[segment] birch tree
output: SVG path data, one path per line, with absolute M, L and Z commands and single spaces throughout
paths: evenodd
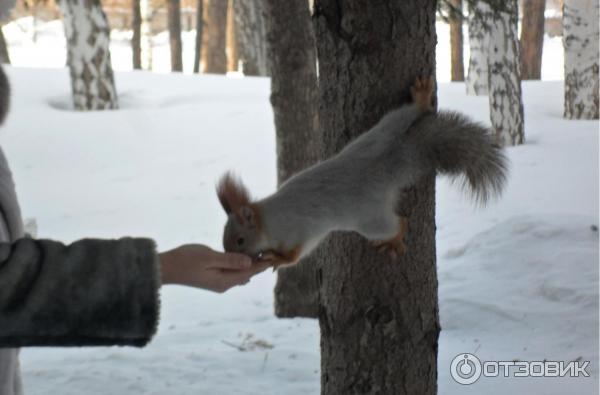
M 564 117 L 571 119 L 599 119 L 599 0 L 564 0 L 563 13 L 563 41 L 565 56 L 565 98 Z
M 407 191 L 398 212 L 409 217 L 411 235 L 407 252 L 392 263 L 388 256 L 379 254 L 365 239 L 354 233 L 339 232 L 326 240 L 317 276 L 320 282 L 319 305 L 319 319 L 321 334 L 321 393 L 325 395 L 356 394 L 432 395 L 437 392 L 437 350 L 439 330 L 435 242 L 435 178 L 432 174 Z M 313 18 L 315 27 L 319 66 L 319 118 L 326 156 L 331 156 L 373 125 L 388 111 L 410 100 L 409 88 L 416 76 L 435 76 L 436 16 L 436 0 L 402 0 L 359 1 L 315 0 Z
M 152 54 L 152 37 L 151 16 L 152 18 L 151 0 L 140 0 L 141 20 L 141 41 L 140 45 L 141 51 L 141 65 L 143 69 L 151 70 L 153 61 Z
M 118 102 L 109 49 L 110 37 L 110 30 L 107 19 L 103 11 L 99 0 L 60 0 L 59 4 L 64 20 L 64 25 L 67 44 L 67 62 L 70 72 L 74 109 L 79 110 L 91 110 L 114 109 L 118 108 Z
M 472 95 L 486 95 L 488 92 L 488 50 L 490 29 L 489 22 L 492 17 L 492 10 L 489 4 L 484 1 L 469 1 L 468 30 L 469 34 L 470 56 L 466 81 L 467 94 Z
M 492 125 L 495 130 L 497 143 L 501 145 L 515 145 L 524 143 L 524 126 L 520 71 L 519 43 L 518 38 L 518 0 L 507 0 L 503 6 L 493 10 L 493 16 L 490 20 L 490 27 L 488 59 L 488 81 L 490 108 L 490 116 Z
M 267 67 L 267 53 L 265 31 L 265 24 L 263 16 L 263 0 L 233 0 L 235 23 L 235 35 L 237 43 L 238 58 L 242 61 L 243 69 L 245 75 L 255 75 L 265 76 L 268 74 Z M 292 18 L 296 18 L 300 16 L 292 16 Z

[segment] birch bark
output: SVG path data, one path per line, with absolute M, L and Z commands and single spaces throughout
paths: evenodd
M 79 110 L 91 110 L 114 109 L 118 108 L 117 94 L 114 79 L 109 48 L 110 38 L 110 30 L 107 19 L 103 11 L 99 0 L 60 0 L 59 5 L 64 17 L 64 25 L 67 42 L 67 61 L 70 71 L 74 109 Z
M 571 119 L 599 119 L 599 0 L 564 0 L 563 13 L 563 42 L 565 54 L 565 100 L 564 117 Z
M 516 145 L 524 143 L 524 126 L 520 71 L 519 43 L 518 38 L 518 0 L 507 0 L 502 10 L 494 10 L 490 25 L 488 64 L 488 81 L 491 123 L 495 130 L 497 143 L 501 145 Z

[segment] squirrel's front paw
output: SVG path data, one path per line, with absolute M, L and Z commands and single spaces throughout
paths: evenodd
M 282 266 L 286 266 L 294 264 L 298 261 L 300 253 L 300 249 L 298 248 L 287 252 L 279 252 L 272 250 L 261 252 L 258 256 L 259 262 L 265 262 L 271 264 L 274 272 L 278 267 Z

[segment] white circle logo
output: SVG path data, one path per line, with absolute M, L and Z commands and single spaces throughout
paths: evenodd
M 452 361 L 450 369 L 452 378 L 458 383 L 464 385 L 472 384 L 478 380 L 482 372 L 482 368 L 480 360 L 473 354 L 466 353 L 457 355 Z

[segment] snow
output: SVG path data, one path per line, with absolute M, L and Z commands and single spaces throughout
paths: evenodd
M 438 178 L 436 215 L 441 332 L 438 369 L 440 394 L 598 394 L 598 232 L 598 182 L 598 121 L 573 121 L 562 119 L 563 81 L 523 82 L 526 145 L 507 149 L 512 171 L 504 197 L 485 208 L 476 208 L 446 179 Z M 62 67 L 62 49 L 57 42 L 15 44 L 8 25 L 5 29 L 15 63 L 29 59 L 29 66 L 52 65 L 56 68 L 7 67 L 13 86 L 12 114 L 0 132 L 0 143 L 12 166 L 24 215 L 37 220 L 38 236 L 69 242 L 84 237 L 148 236 L 156 239 L 161 250 L 194 241 L 220 248 L 221 227 L 226 219 L 213 192 L 216 180 L 227 169 L 238 171 L 256 196 L 264 196 L 276 188 L 274 131 L 267 79 L 120 71 L 115 74 L 122 109 L 116 111 L 79 113 L 71 111 L 68 71 Z M 275 319 L 272 311 L 275 274 L 264 272 L 245 285 L 221 295 L 175 286 L 163 288 L 160 331 L 146 348 L 29 348 L 21 352 L 27 394 L 232 394 L 319 394 L 320 371 L 318 322 L 307 319 Z M 590 360 L 590 378 L 483 378 L 469 386 L 458 385 L 450 376 L 450 360 L 467 351 L 484 360 Z M 488 98 L 466 96 L 463 83 L 439 83 L 439 106 L 463 111 L 489 125 Z M 129 58 L 112 53 L 115 63 L 125 65 Z M 562 64 L 551 63 L 557 76 Z M 560 57 L 545 50 L 545 56 Z M 446 41 L 441 31 L 439 41 Z

